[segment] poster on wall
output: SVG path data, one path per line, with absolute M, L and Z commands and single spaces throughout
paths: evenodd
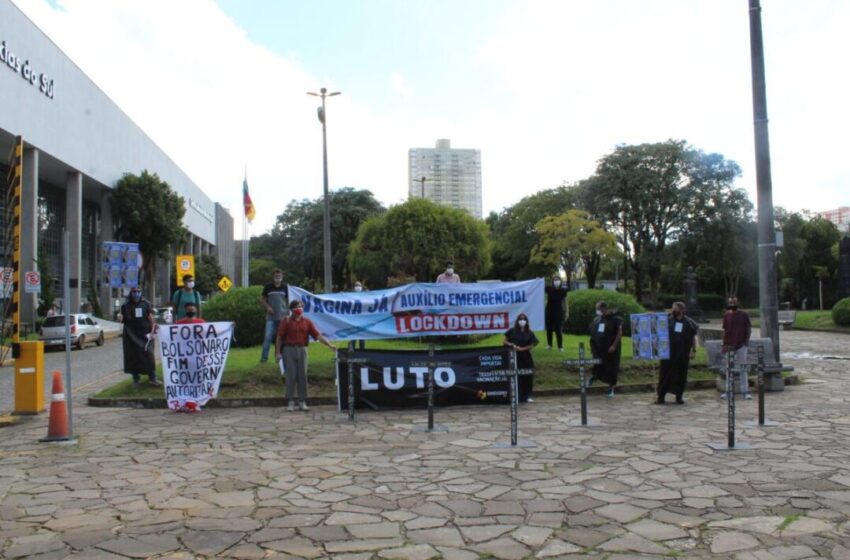
M 138 282 L 141 256 L 138 243 L 130 243 L 111 241 L 105 241 L 103 247 L 102 270 L 105 282 L 112 288 L 131 288 L 138 287 Z

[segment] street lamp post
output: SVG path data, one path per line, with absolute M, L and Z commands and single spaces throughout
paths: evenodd
M 324 284 L 326 293 L 333 292 L 332 279 L 331 246 L 330 227 L 330 208 L 328 178 L 327 146 L 326 135 L 326 113 L 325 98 L 332 96 L 338 95 L 342 92 L 334 92 L 328 93 L 326 88 L 320 88 L 320 93 L 311 92 L 307 92 L 308 95 L 320 97 L 322 103 L 318 110 L 318 118 L 322 125 L 323 155 L 323 171 L 324 181 L 323 185 L 324 205 L 323 229 Z
M 420 182 L 421 186 L 421 196 L 420 198 L 424 199 L 425 197 L 425 183 L 429 181 L 426 176 L 423 176 L 419 179 L 415 179 L 415 181 Z

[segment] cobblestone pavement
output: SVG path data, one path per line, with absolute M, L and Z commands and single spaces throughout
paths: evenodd
M 783 332 L 783 350 L 808 382 L 768 396 L 768 417 L 781 425 L 770 428 L 738 427 L 738 442 L 752 444 L 753 450 L 714 451 L 705 444 L 726 441 L 726 407 L 713 390 L 689 393 L 687 406 L 651 406 L 649 394 L 590 398 L 590 414 L 602 424 L 588 429 L 568 425 L 579 413 L 575 397 L 545 399 L 520 407 L 520 440 L 535 444 L 531 448 L 497 449 L 492 444 L 509 442 L 508 407 L 456 407 L 437 411 L 437 421 L 450 432 L 428 434 L 411 430 L 425 421 L 424 411 L 363 412 L 353 426 L 328 407 L 317 407 L 307 413 L 288 413 L 279 409 L 212 409 L 193 416 L 158 410 L 75 408 L 76 445 L 35 444 L 46 432 L 44 416 L 0 431 L 0 558 L 192 558 L 219 556 L 238 558 L 450 558 L 733 558 L 737 560 L 827 558 L 850 560 L 850 393 L 848 336 Z M 739 402 L 739 419 L 753 419 L 756 401 Z

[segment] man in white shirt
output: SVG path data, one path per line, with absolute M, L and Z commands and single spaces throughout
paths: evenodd
M 459 275 L 455 274 L 453 264 L 452 262 L 449 262 L 445 271 L 438 276 L 436 280 L 437 283 L 460 283 L 461 281 Z

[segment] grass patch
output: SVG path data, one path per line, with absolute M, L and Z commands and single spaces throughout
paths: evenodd
M 827 310 L 823 311 L 816 310 L 812 311 L 797 311 L 793 328 L 808 330 L 817 330 L 844 333 L 850 334 L 850 327 L 837 325 L 832 321 L 831 311 Z
M 802 516 L 799 514 L 793 514 L 785 517 L 777 528 L 777 532 L 781 533 L 783 531 L 789 526 L 800 518 Z
M 283 382 L 276 362 L 259 363 L 261 348 L 257 346 L 248 348 L 234 348 L 230 351 L 218 398 L 275 397 L 283 396 Z M 585 343 L 586 357 L 590 357 L 589 338 L 584 336 L 564 335 L 564 354 L 554 349 L 548 351 L 543 343 L 533 350 L 535 365 L 535 390 L 578 388 L 578 372 L 576 368 L 566 369 L 560 362 L 565 359 L 578 359 L 578 343 Z M 312 343 L 309 349 L 308 395 L 313 396 L 336 396 L 333 353 L 321 344 Z M 626 337 L 623 341 L 623 355 L 619 379 L 620 385 L 656 383 L 658 374 L 658 362 L 636 361 L 631 359 L 631 339 Z M 140 387 L 134 387 L 129 374 L 126 379 L 98 393 L 95 398 L 163 398 L 162 388 L 150 387 L 143 381 Z M 419 342 L 415 339 L 396 340 L 366 341 L 367 349 L 414 350 L 427 350 L 428 342 Z M 706 369 L 706 351 L 700 348 L 689 372 L 689 380 L 714 379 L 714 374 Z M 444 344 L 439 347 L 443 349 L 497 346 L 502 345 L 503 335 L 490 336 L 471 344 L 458 345 Z M 545 332 L 537 332 L 538 339 L 545 340 Z M 161 366 L 157 365 L 157 373 L 161 380 Z

